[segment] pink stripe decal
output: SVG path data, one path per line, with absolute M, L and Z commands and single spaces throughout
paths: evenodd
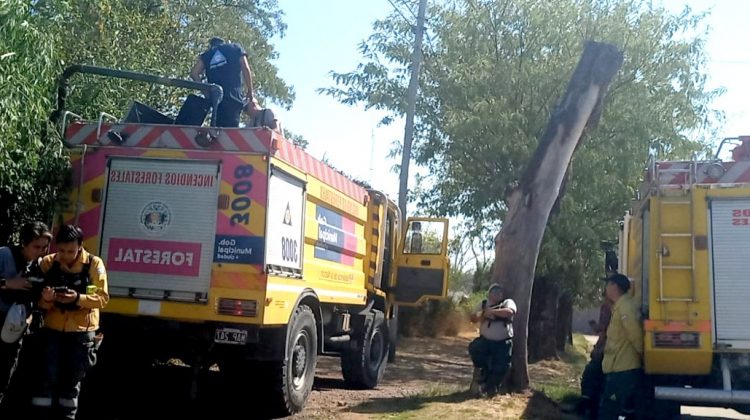
M 83 231 L 86 238 L 99 235 L 100 231 L 101 205 L 97 204 L 96 206 L 84 212 L 79 215 L 79 225 Z
M 107 267 L 109 271 L 131 272 L 155 274 L 172 274 L 191 277 L 198 276 L 200 270 L 201 244 L 169 241 L 141 240 L 118 238 L 111 238 L 109 244 Z
M 154 127 L 149 130 L 138 143 L 138 146 L 144 147 L 153 145 L 159 138 L 165 130 L 164 128 L 160 127 Z
M 106 154 L 100 149 L 89 149 L 84 157 L 84 167 L 83 182 L 87 183 L 97 177 L 105 174 L 106 162 Z M 80 179 L 81 162 L 80 158 L 72 163 L 73 179 L 77 186 Z
M 355 222 L 347 217 L 343 217 L 342 220 L 343 229 L 345 233 L 344 238 L 344 249 L 356 254 L 358 241 L 355 235 L 355 229 L 356 227 Z M 354 265 L 354 257 L 345 252 L 342 256 L 342 263 L 348 265 Z
M 181 129 L 172 129 L 168 131 L 183 149 L 189 149 L 195 147 L 193 141 L 189 137 L 186 132 Z

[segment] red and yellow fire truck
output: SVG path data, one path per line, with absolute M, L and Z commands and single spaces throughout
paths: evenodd
M 312 388 L 317 354 L 339 355 L 345 382 L 360 388 L 374 388 L 382 377 L 394 339 L 397 305 L 417 305 L 428 299 L 447 296 L 447 220 L 422 218 L 403 222 L 397 206 L 382 193 L 364 188 L 286 140 L 279 132 L 265 127 L 225 128 L 183 124 L 138 103 L 125 119 L 115 119 L 103 112 L 96 121 L 85 121 L 65 108 L 68 79 L 78 72 L 208 91 L 215 105 L 222 94 L 219 86 L 87 66 L 74 66 L 66 70 L 61 82 L 56 120 L 60 122 L 71 157 L 72 179 L 69 203 L 61 212 L 61 220 L 83 227 L 86 248 L 102 257 L 107 268 L 111 301 L 104 314 L 102 324 L 113 359 L 146 360 L 150 357 L 180 358 L 200 371 L 216 363 L 223 372 L 249 372 L 254 382 L 267 384 L 268 402 L 286 414 L 301 411 Z
M 750 162 L 750 137 L 739 137 L 740 145 L 733 151 L 733 160 L 724 161 L 717 159 L 697 161 L 651 161 L 637 199 L 623 222 L 619 253 L 622 271 L 634 281 L 636 295 L 641 302 L 644 321 L 644 368 L 652 385 L 651 391 L 657 400 L 673 402 L 663 417 L 679 414 L 679 404 L 696 405 L 715 405 L 735 408 L 747 412 L 750 405 L 750 279 Z

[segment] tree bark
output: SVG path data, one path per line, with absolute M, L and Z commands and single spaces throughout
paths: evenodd
M 560 291 L 552 279 L 545 277 L 540 277 L 535 279 L 532 290 L 529 319 L 528 356 L 528 360 L 531 362 L 548 359 L 554 359 L 558 357 L 556 337 L 558 322 L 557 324 L 558 304 L 560 295 Z
M 508 212 L 501 229 L 495 238 L 496 256 L 493 279 L 503 285 L 508 296 L 516 300 L 518 309 L 514 322 L 515 335 L 511 373 L 508 377 L 508 388 L 513 391 L 527 389 L 529 385 L 527 354 L 528 321 L 535 268 L 541 242 L 551 209 L 560 195 L 562 181 L 585 127 L 597 124 L 607 87 L 622 63 L 622 53 L 611 45 L 594 42 L 587 42 L 580 60 L 571 78 L 565 94 L 550 119 L 537 148 L 519 184 L 506 198 Z
M 556 339 L 556 345 L 558 353 L 564 352 L 566 344 L 572 344 L 572 332 L 573 306 L 573 298 L 570 292 L 566 292 L 559 296 L 557 303 L 557 309 L 555 333 Z

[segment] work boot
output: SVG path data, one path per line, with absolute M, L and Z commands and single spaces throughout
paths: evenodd
M 481 396 L 487 398 L 491 398 L 497 395 L 498 393 L 498 387 L 493 385 L 489 385 L 485 384 L 481 389 Z

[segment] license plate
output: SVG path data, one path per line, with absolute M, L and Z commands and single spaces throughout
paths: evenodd
M 221 328 L 217 328 L 215 332 L 214 342 L 219 343 L 225 344 L 229 344 L 242 345 L 246 343 L 247 337 L 247 331 L 235 328 L 229 328 L 223 327 Z

